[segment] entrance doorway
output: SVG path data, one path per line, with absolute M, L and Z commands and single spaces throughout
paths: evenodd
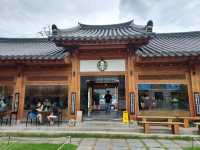
M 124 76 L 103 76 L 99 77 L 89 76 L 82 76 L 81 79 L 81 110 L 82 110 L 85 117 L 100 119 L 108 119 L 108 118 L 112 119 L 116 118 L 120 118 L 121 114 L 122 111 L 126 109 L 125 92 L 125 80 Z M 112 99 L 110 103 L 110 110 L 108 113 L 106 110 L 106 102 L 104 97 L 107 92 L 108 90 L 109 92 L 112 97 Z

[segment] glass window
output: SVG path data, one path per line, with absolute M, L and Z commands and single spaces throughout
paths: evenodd
M 182 84 L 139 84 L 138 86 L 139 102 L 139 106 L 140 114 L 143 115 L 165 115 L 172 116 L 170 115 L 183 116 L 188 116 L 189 114 L 189 104 L 188 97 L 187 86 Z
M 10 109 L 12 108 L 13 94 L 13 90 L 14 90 L 13 86 L 1 85 L 0 88 L 0 110 Z
M 68 86 L 66 85 L 28 85 L 26 86 L 25 101 L 25 107 L 24 105 L 25 110 L 31 109 L 33 107 L 38 103 L 38 101 L 42 102 L 44 106 L 44 111 L 49 111 L 51 107 L 55 102 L 59 108 L 62 109 L 66 109 L 67 112 L 68 106 Z

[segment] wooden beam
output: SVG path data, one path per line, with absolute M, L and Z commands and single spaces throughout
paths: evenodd
M 136 63 L 139 64 L 145 64 L 160 63 L 167 63 L 172 62 L 170 63 L 175 63 L 180 62 L 178 63 L 188 62 L 189 58 L 190 57 L 183 57 L 185 56 L 181 57 L 141 57 L 137 56 Z
M 39 60 L 41 59 L 37 60 L 25 59 L 24 61 L 23 59 L 21 60 L 22 59 L 16 60 L 12 59 L 8 60 L 0 60 L 0 65 L 8 65 L 19 64 L 17 63 L 22 64 L 27 64 L 25 65 L 30 64 L 30 65 L 33 64 L 37 64 L 35 65 L 42 64 L 50 65 L 63 64 L 69 64 L 72 62 L 67 59 L 69 58 L 64 58 L 66 59 L 56 60 Z
M 104 72 L 80 72 L 80 75 L 83 76 L 110 76 L 121 75 L 125 75 L 126 72 L 124 71 L 106 71 Z

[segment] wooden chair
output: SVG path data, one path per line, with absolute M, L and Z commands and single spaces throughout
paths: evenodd
M 7 111 L 3 112 L 1 112 L 0 115 L 0 122 L 1 126 L 5 123 L 6 126 L 8 123 L 9 118 L 8 115 Z
M 15 120 L 15 124 L 16 124 L 18 119 L 18 115 L 19 101 L 19 93 L 15 93 L 15 100 L 12 104 L 12 111 L 11 109 L 10 114 L 9 118 L 10 116 L 9 121 L 10 126 L 11 126 L 13 118 Z
M 53 122 L 57 122 L 58 127 L 60 125 L 60 121 L 62 124 L 62 112 L 61 111 L 57 114 L 59 115 L 55 118 L 51 118 L 53 119 Z M 50 127 L 50 123 L 49 121 L 49 125 Z

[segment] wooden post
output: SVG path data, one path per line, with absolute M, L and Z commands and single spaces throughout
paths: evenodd
M 184 128 L 189 128 L 189 119 L 185 118 L 184 119 Z
M 71 83 L 71 93 L 74 92 L 76 93 L 76 111 L 80 110 L 80 62 L 77 51 L 74 51 L 72 55 L 72 60 L 71 58 L 72 64 L 72 68 Z M 71 108 L 73 107 L 69 106 L 69 113 L 71 113 Z M 70 102 L 71 100 L 71 95 L 70 97 Z M 71 105 L 71 102 L 68 104 Z M 74 115 L 73 117 L 75 117 Z
M 19 102 L 18 115 L 19 120 L 21 120 L 25 117 L 24 108 L 25 92 L 24 78 L 23 69 L 20 67 L 18 70 L 17 76 L 16 77 L 16 81 L 15 92 L 20 94 L 19 98 Z
M 193 96 L 194 92 L 199 92 L 199 86 L 197 80 L 199 78 L 194 66 L 189 66 L 188 74 L 187 72 L 186 75 L 188 83 L 188 90 L 189 104 L 190 116 L 195 116 L 195 109 L 194 94 Z
M 172 123 L 171 130 L 172 128 L 172 133 L 175 134 L 179 134 L 180 130 L 179 132 L 179 124 L 178 123 L 174 123 L 173 125 Z
M 134 94 L 134 115 L 130 115 L 131 120 L 132 119 L 135 119 L 137 114 L 138 114 L 138 96 L 136 90 L 137 92 L 136 87 L 136 79 L 135 64 L 134 65 L 135 60 L 133 51 L 130 49 L 129 48 L 127 59 L 127 65 L 126 82 L 126 108 L 129 113 L 130 113 L 130 92 L 133 92 Z
M 144 133 L 149 133 L 150 128 L 148 123 L 143 123 Z
M 173 119 L 169 118 L 171 119 L 168 118 L 168 122 L 173 122 Z M 167 126 L 171 128 L 171 124 L 170 124 Z

